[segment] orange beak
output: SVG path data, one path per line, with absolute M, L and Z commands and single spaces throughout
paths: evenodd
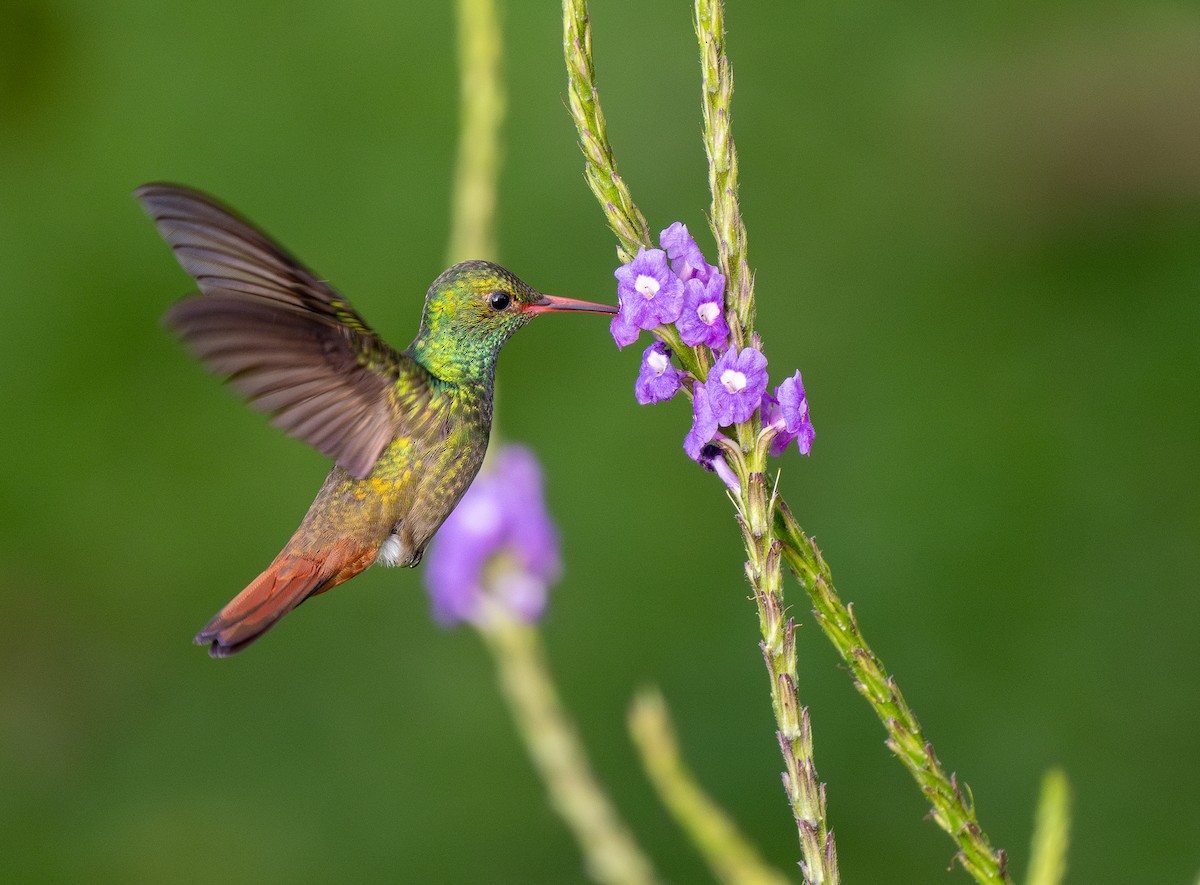
M 525 312 L 533 314 L 562 311 L 578 311 L 614 315 L 618 313 L 618 307 L 579 300 L 546 295 L 542 295 L 538 301 L 524 308 Z

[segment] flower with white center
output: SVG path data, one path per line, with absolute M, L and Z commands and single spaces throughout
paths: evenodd
M 730 333 L 723 315 L 725 277 L 715 271 L 704 281 L 698 278 L 689 279 L 684 284 L 683 306 L 677 325 L 681 339 L 692 347 L 703 344 L 713 349 L 725 348 Z
M 720 357 L 709 372 L 706 384 L 712 411 L 721 427 L 748 420 L 759 406 L 767 385 L 766 358 L 759 350 L 747 346 L 739 353 L 732 347 Z
M 610 330 L 618 346 L 623 347 L 633 342 L 641 329 L 652 329 L 661 324 L 674 322 L 679 318 L 683 300 L 683 284 L 668 266 L 666 253 L 661 250 L 641 248 L 633 260 L 617 269 L 614 274 L 618 281 L 619 314 L 612 321 Z
M 634 286 L 635 290 L 647 300 L 653 299 L 660 289 L 660 284 L 656 278 L 642 274 L 638 274 Z
M 680 372 L 671 365 L 671 350 L 659 341 L 644 350 L 641 368 L 635 386 L 635 395 L 639 404 L 648 404 L 672 399 L 681 387 Z
M 720 374 L 720 383 L 729 393 L 734 394 L 740 393 L 746 387 L 747 379 L 744 373 L 731 369 L 727 369 Z

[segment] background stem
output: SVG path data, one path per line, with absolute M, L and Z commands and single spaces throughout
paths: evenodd
M 1010 883 L 1006 852 L 994 849 L 978 823 L 969 789 L 963 790 L 954 774 L 947 775 L 894 679 L 865 641 L 850 606 L 844 605 L 834 589 L 830 571 L 814 542 L 803 533 L 786 504 L 780 499 L 776 511 L 776 529 L 782 544 L 782 555 L 811 599 L 816 619 L 853 674 L 856 687 L 874 709 L 888 733 L 887 745 L 908 769 L 933 807 L 930 817 L 959 844 L 958 860 L 979 883 Z
M 653 870 L 589 769 L 586 753 L 551 683 L 537 628 L 515 621 L 507 612 L 496 606 L 478 629 L 497 664 L 500 684 L 532 761 L 548 791 L 550 804 L 568 825 L 582 851 L 588 874 L 604 885 L 651 885 L 657 881 Z
M 629 712 L 629 730 L 640 753 L 644 767 L 663 802 L 705 859 L 717 880 L 726 885 L 787 885 L 788 879 L 762 862 L 754 848 L 741 834 L 732 820 L 699 785 L 682 760 L 678 744 L 663 697 L 657 690 L 644 690 L 636 696 Z
M 460 126 L 457 150 L 456 173 L 452 203 L 452 227 L 448 255 L 451 264 L 474 258 L 494 258 L 497 251 L 494 230 L 494 223 L 500 162 L 499 133 L 505 115 L 506 101 L 500 69 L 502 40 L 495 0 L 457 0 L 458 50 L 460 77 Z

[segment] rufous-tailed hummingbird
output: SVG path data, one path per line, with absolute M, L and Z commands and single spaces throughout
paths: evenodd
M 482 464 L 490 433 L 497 354 L 508 338 L 537 314 L 556 310 L 616 314 L 615 307 L 541 294 L 497 264 L 479 260 L 458 263 L 440 275 L 427 292 L 419 333 L 403 353 L 388 346 L 337 291 L 246 221 L 207 196 L 182 186 L 147 183 L 135 192 L 184 269 L 196 280 L 201 292 L 174 305 L 164 317 L 207 368 L 226 378 L 255 408 L 272 414 L 274 423 L 336 461 L 298 529 L 267 569 L 222 609 L 194 638 L 217 658 L 243 650 L 305 599 L 345 582 L 376 561 L 410 567 L 418 564 L 425 546 L 466 491 Z

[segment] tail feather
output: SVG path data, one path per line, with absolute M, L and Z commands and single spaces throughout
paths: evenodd
M 344 538 L 328 549 L 317 551 L 301 551 L 287 547 L 265 571 L 224 607 L 195 637 L 196 645 L 210 645 L 209 653 L 213 658 L 227 657 L 240 651 L 255 641 L 304 600 L 334 587 L 359 573 L 374 561 L 378 549 Z

